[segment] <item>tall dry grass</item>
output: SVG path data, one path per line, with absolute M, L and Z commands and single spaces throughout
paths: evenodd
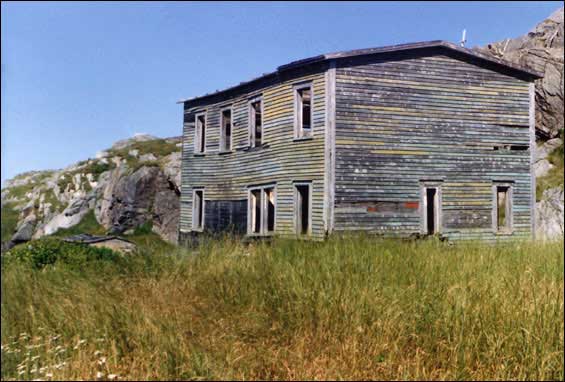
M 435 241 L 403 242 L 360 236 L 334 237 L 323 243 L 276 240 L 272 243 L 257 243 L 247 246 L 232 239 L 203 243 L 196 255 L 184 250 L 139 253 L 120 266 L 96 261 L 78 270 L 59 264 L 37 271 L 16 263 L 2 266 L 2 379 L 91 379 L 95 378 L 130 379 L 432 379 L 564 380 L 563 242 L 544 244 L 522 243 L 488 246 L 476 243 L 451 245 Z

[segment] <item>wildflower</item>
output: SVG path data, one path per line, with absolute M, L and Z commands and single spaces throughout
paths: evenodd
M 102 365 L 106 363 L 106 357 L 101 357 L 98 362 L 99 365 Z
M 77 343 L 77 344 L 72 348 L 76 350 L 77 349 L 83 344 L 87 342 L 85 339 L 80 339 Z
M 115 374 L 110 374 L 107 376 L 108 380 L 112 380 L 117 379 L 118 376 Z
M 103 373 L 99 371 L 96 374 L 96 379 L 102 379 L 104 377 L 104 373 Z
M 46 378 L 52 378 L 53 377 L 53 373 L 49 372 L 45 374 Z

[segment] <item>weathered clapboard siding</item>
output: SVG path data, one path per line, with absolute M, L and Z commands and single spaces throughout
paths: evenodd
M 494 235 L 492 227 L 493 181 L 513 181 L 513 237 L 528 236 L 531 232 L 532 182 L 530 168 L 530 150 L 520 151 L 493 150 L 494 145 L 530 145 L 529 118 L 529 82 L 510 75 L 443 52 L 428 54 L 392 54 L 384 58 L 356 57 L 338 61 L 336 72 L 335 191 L 335 230 L 364 230 L 389 234 L 407 235 L 420 232 L 420 180 L 442 181 L 442 233 L 453 239 L 491 239 L 502 236 Z
M 181 233 L 192 231 L 192 188 L 203 187 L 205 191 L 205 226 L 211 230 L 228 225 L 230 221 L 226 214 L 229 208 L 226 201 L 232 201 L 240 207 L 243 200 L 247 207 L 248 187 L 253 185 L 276 184 L 276 194 L 275 233 L 281 235 L 294 235 L 294 181 L 312 181 L 312 236 L 317 239 L 324 236 L 323 204 L 324 198 L 324 168 L 325 104 L 326 92 L 325 67 L 315 67 L 295 75 L 290 74 L 283 78 L 275 78 L 268 83 L 230 97 L 217 97 L 211 102 L 201 102 L 197 105 L 185 104 L 183 138 L 183 157 L 180 226 Z M 294 140 L 294 84 L 311 81 L 313 85 L 313 139 Z M 249 149 L 248 144 L 248 100 L 260 94 L 263 101 L 263 147 Z M 232 106 L 232 153 L 219 153 L 220 129 L 220 112 L 226 106 Z M 194 155 L 195 114 L 206 112 L 206 149 L 204 155 Z M 245 232 L 247 228 L 239 226 L 239 230 Z M 208 209 L 214 205 L 213 215 Z
M 192 233 L 192 192 L 195 187 L 204 189 L 204 229 L 213 232 L 225 230 L 241 233 L 246 231 L 248 187 L 266 185 L 276 186 L 275 234 L 294 235 L 294 181 L 311 181 L 312 237 L 320 238 L 333 231 L 360 230 L 397 235 L 417 233 L 424 229 L 422 199 L 422 184 L 442 185 L 437 197 L 441 207 L 441 233 L 453 239 L 505 239 L 528 236 L 535 230 L 533 217 L 535 182 L 532 172 L 535 121 L 533 80 L 542 75 L 442 41 L 425 42 L 320 55 L 281 66 L 274 72 L 216 93 L 184 101 L 184 117 L 180 232 L 185 234 Z M 313 84 L 313 139 L 294 140 L 294 85 L 309 81 Z M 512 184 L 512 236 L 493 233 L 494 182 Z M 263 147 L 248 148 L 248 101 L 256 96 L 263 96 Z M 219 153 L 221 111 L 227 107 L 232 109 L 232 152 Z M 194 154 L 195 116 L 201 112 L 206 116 L 205 154 Z

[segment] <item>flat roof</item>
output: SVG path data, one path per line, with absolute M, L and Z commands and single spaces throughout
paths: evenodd
M 291 62 L 287 64 L 279 66 L 276 70 L 244 82 L 240 82 L 239 84 L 199 96 L 186 99 L 181 99 L 176 103 L 182 103 L 197 100 L 239 88 L 252 83 L 288 70 L 326 61 L 358 56 L 363 56 L 394 52 L 420 49 L 441 47 L 464 55 L 471 58 L 479 59 L 483 61 L 495 64 L 533 78 L 542 78 L 543 74 L 533 70 L 525 68 L 519 65 L 481 53 L 471 49 L 465 48 L 449 42 L 440 40 L 428 41 L 395 45 L 372 48 L 343 51 L 319 55 Z

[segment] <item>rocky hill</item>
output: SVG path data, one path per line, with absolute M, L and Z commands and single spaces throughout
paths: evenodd
M 119 141 L 107 150 L 97 153 L 96 157 L 82 161 L 61 170 L 47 171 L 35 171 L 21 174 L 7 182 L 1 193 L 2 215 L 2 236 L 3 248 L 75 226 L 91 214 L 103 231 L 110 233 L 128 233 L 137 227 L 149 224 L 153 231 L 169 242 L 176 242 L 179 214 L 181 137 L 162 139 L 147 135 L 137 135 L 130 139 Z

